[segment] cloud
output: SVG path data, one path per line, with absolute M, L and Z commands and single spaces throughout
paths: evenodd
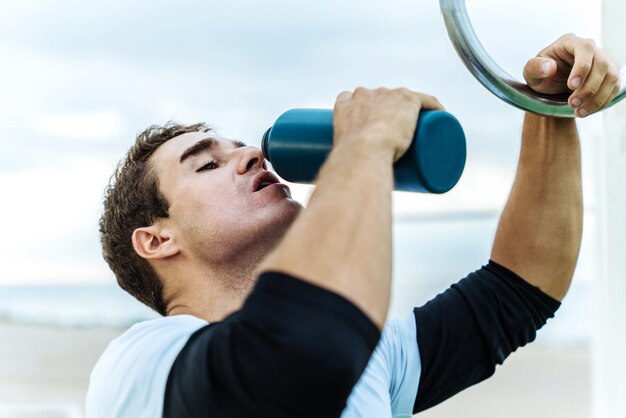
M 283 111 L 297 107 L 331 107 L 338 92 L 358 86 L 403 86 L 436 95 L 461 122 L 468 138 L 468 167 L 457 188 L 445 196 L 396 195 L 395 211 L 402 215 L 439 213 L 450 209 L 493 210 L 502 206 L 514 174 L 521 123 L 521 113 L 496 99 L 468 74 L 450 44 L 436 3 L 409 0 L 288 2 L 279 0 L 151 1 L 114 0 L 98 4 L 75 0 L 49 2 L 27 0 L 0 4 L 0 47 L 3 51 L 3 75 L 0 79 L 0 120 L 3 130 L 0 140 L 0 218 L 6 220 L 0 250 L 4 268 L 0 281 L 10 277 L 47 279 L 111 277 L 100 259 L 96 229 L 101 193 L 115 165 L 144 126 L 173 119 L 183 122 L 205 121 L 216 126 L 221 134 L 258 146 L 261 136 Z M 519 76 L 522 64 L 558 34 L 571 31 L 593 37 L 597 19 L 595 3 L 581 0 L 532 1 L 516 4 L 479 0 L 468 5 L 478 33 L 490 53 L 510 74 Z M 293 195 L 305 201 L 312 188 L 296 185 Z
M 81 113 L 69 113 L 45 114 L 37 118 L 34 125 L 36 130 L 43 134 L 53 137 L 91 141 L 102 141 L 120 135 L 123 122 L 119 111 L 108 109 Z
M 3 221 L 3 238 L 0 242 L 3 269 L 0 281 L 27 280 L 63 279 L 74 280 L 82 276 L 84 280 L 108 276 L 100 261 L 97 226 L 100 210 L 100 201 L 107 179 L 112 167 L 96 155 L 59 165 L 55 169 L 47 168 L 0 175 L 0 189 L 3 195 L 0 216 Z M 90 274 L 84 274 L 90 269 L 85 266 L 91 266 Z

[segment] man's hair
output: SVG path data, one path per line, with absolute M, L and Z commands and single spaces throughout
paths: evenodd
M 162 126 L 154 125 L 149 127 L 137 136 L 134 144 L 117 166 L 104 193 L 104 210 L 99 222 L 100 238 L 103 257 L 115 275 L 121 288 L 163 316 L 167 315 L 167 303 L 164 298 L 162 281 L 150 264 L 135 252 L 132 242 L 132 234 L 135 229 L 152 225 L 157 219 L 169 217 L 169 203 L 160 191 L 157 174 L 148 162 L 149 158 L 162 144 L 179 135 L 191 132 L 208 132 L 213 130 L 204 123 L 185 125 L 169 122 Z

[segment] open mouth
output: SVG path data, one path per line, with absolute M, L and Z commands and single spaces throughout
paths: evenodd
M 253 183 L 253 192 L 259 191 L 271 185 L 279 182 L 278 178 L 272 173 L 268 171 L 264 171 L 255 176 Z

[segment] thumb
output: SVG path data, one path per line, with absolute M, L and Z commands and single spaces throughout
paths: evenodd
M 528 62 L 524 68 L 524 78 L 529 86 L 534 86 L 540 84 L 542 81 L 551 76 L 556 72 L 557 66 L 556 62 L 552 59 L 540 57 L 535 57 L 528 61 Z

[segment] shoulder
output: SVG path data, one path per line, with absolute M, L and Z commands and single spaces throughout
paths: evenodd
M 109 344 L 104 353 L 105 354 L 144 345 L 156 348 L 163 348 L 164 344 L 171 343 L 182 337 L 187 337 L 201 327 L 207 325 L 206 321 L 190 315 L 175 315 L 177 316 L 164 317 L 135 324 Z
M 178 354 L 193 333 L 207 324 L 204 320 L 188 315 L 178 315 L 143 322 L 134 325 L 108 345 L 92 371 L 86 405 L 88 417 L 104 417 L 159 416 L 168 375 L 170 369 Z
M 180 351 L 191 334 L 208 323 L 204 320 L 188 315 L 179 315 L 142 322 L 134 325 L 108 345 L 98 362 L 91 376 L 100 372 L 108 374 L 113 371 L 109 366 L 110 362 L 126 364 L 130 367 L 138 363 L 143 364 L 159 359 L 171 352 L 176 352 Z

